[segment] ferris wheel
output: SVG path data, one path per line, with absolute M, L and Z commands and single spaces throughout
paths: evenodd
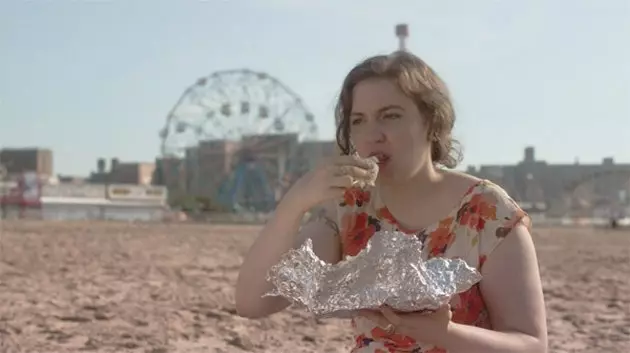
M 189 156 L 202 145 L 214 142 L 231 143 L 230 148 L 224 148 L 221 153 L 230 153 L 232 162 L 230 173 L 220 176 L 221 182 L 214 183 L 213 198 L 231 208 L 261 211 L 273 208 L 283 181 L 299 170 L 300 160 L 298 143 L 317 138 L 317 126 L 313 114 L 308 110 L 300 97 L 277 79 L 263 72 L 242 69 L 216 72 L 199 80 L 185 91 L 167 116 L 166 124 L 160 132 L 162 156 L 166 158 L 186 159 L 189 166 Z M 205 180 L 216 178 L 220 171 L 216 167 L 213 175 L 198 175 Z M 198 172 L 203 169 L 198 166 L 190 167 Z
M 242 69 L 219 71 L 200 79 L 185 91 L 167 117 L 166 125 L 160 133 L 162 142 L 161 149 L 163 155 L 182 157 L 186 149 L 198 145 L 200 141 L 222 139 L 236 141 L 241 140 L 244 136 L 295 133 L 302 139 L 315 139 L 317 135 L 317 126 L 313 115 L 308 110 L 300 97 L 280 81 L 265 73 Z

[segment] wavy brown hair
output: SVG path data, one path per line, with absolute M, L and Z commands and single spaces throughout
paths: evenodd
M 387 55 L 380 55 L 371 57 L 356 65 L 345 78 L 335 111 L 336 119 L 338 124 L 336 136 L 338 145 L 343 154 L 352 154 L 352 147 L 350 143 L 350 115 L 352 111 L 352 102 L 353 91 L 356 85 L 365 80 L 375 78 L 384 78 L 393 80 L 402 91 L 415 102 L 427 125 L 428 138 L 431 143 L 431 158 L 434 163 L 442 165 L 448 168 L 455 168 L 461 160 L 461 153 L 458 142 L 451 136 L 455 121 L 455 114 L 448 89 L 446 85 L 432 68 L 417 56 L 405 51 L 400 51 Z

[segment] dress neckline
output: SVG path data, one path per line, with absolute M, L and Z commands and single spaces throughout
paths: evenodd
M 380 215 L 393 225 L 395 226 L 401 231 L 408 234 L 418 234 L 425 233 L 434 228 L 436 228 L 444 221 L 455 217 L 460 210 L 464 205 L 469 195 L 473 194 L 475 190 L 486 183 L 486 179 L 480 179 L 472 184 L 460 198 L 458 203 L 444 216 L 438 220 L 428 224 L 429 225 L 419 228 L 408 228 L 401 224 L 391 212 L 382 200 L 380 194 L 377 190 L 375 199 L 377 208 L 377 213 Z

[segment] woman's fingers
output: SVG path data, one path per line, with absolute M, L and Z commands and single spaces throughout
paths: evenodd
M 373 161 L 355 156 L 344 155 L 344 156 L 335 157 L 332 164 L 337 165 L 344 165 L 353 166 L 369 170 L 369 169 L 373 168 Z
M 361 179 L 370 178 L 370 171 L 359 167 L 346 165 L 342 166 L 333 166 L 333 172 L 336 176 L 341 175 L 348 175 L 354 178 Z
M 352 176 L 348 175 L 340 175 L 342 176 L 338 176 L 332 177 L 331 181 L 330 186 L 334 188 L 342 188 L 344 189 L 352 187 L 353 183 L 354 183 L 354 179 Z
M 380 310 L 385 319 L 395 326 L 399 326 L 401 324 L 402 320 L 397 314 L 388 307 L 384 306 Z
M 390 323 L 381 312 L 374 310 L 360 310 L 359 313 L 360 316 L 365 318 L 369 320 L 379 327 L 385 327 L 389 325 Z

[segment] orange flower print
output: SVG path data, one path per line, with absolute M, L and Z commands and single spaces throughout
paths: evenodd
M 496 203 L 490 202 L 485 198 L 483 194 L 475 194 L 468 202 L 463 205 L 457 213 L 457 217 L 460 225 L 467 226 L 478 231 L 484 230 L 486 220 L 496 220 Z
M 481 295 L 479 285 L 477 284 L 467 291 L 458 295 L 459 305 L 454 306 L 452 321 L 463 324 L 472 325 L 477 324 L 478 320 L 482 318 L 482 315 L 485 309 L 485 304 Z
M 377 326 L 371 330 L 371 335 L 375 340 L 379 341 L 383 341 L 384 345 L 391 350 L 392 349 L 402 350 L 412 348 L 416 345 L 416 341 L 412 338 L 401 334 L 396 333 L 392 334 L 388 334 L 385 330 Z
M 513 229 L 518 223 L 524 221 L 524 224 L 529 227 L 529 222 L 531 221 L 527 218 L 527 214 L 521 209 L 519 208 L 512 213 L 509 217 L 507 217 L 502 221 L 503 225 L 499 227 L 495 230 L 495 236 L 498 238 L 505 238 Z
M 382 207 L 376 211 L 377 213 L 377 217 L 378 217 L 387 221 L 388 221 L 388 223 L 396 225 L 397 223 L 396 219 L 393 216 L 387 207 Z
M 447 351 L 445 349 L 437 347 L 435 347 L 429 350 L 425 351 L 425 353 L 447 353 Z
M 384 206 L 376 211 L 376 215 L 379 219 L 383 219 L 385 220 L 390 224 L 394 225 L 400 231 L 404 233 L 410 234 L 415 232 L 415 231 L 404 227 L 400 225 L 393 215 L 391 213 L 388 208 Z
M 345 255 L 356 256 L 366 245 L 375 232 L 380 230 L 380 223 L 374 218 L 364 212 L 359 213 L 348 213 L 343 216 L 342 221 L 342 240 Z
M 343 207 L 348 206 L 356 206 L 361 207 L 365 204 L 367 204 L 370 200 L 371 195 L 369 191 L 362 190 L 361 188 L 355 187 L 347 189 L 344 193 L 343 202 L 339 205 Z
M 454 218 L 450 217 L 446 219 L 441 221 L 435 231 L 430 234 L 429 241 L 429 251 L 431 257 L 443 255 L 448 247 L 454 239 L 454 235 L 451 228 L 451 226 Z

